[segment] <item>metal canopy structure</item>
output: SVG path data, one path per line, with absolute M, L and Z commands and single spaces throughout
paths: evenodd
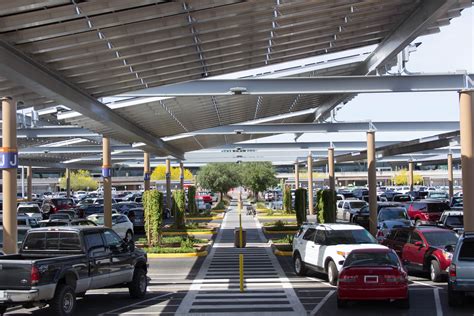
M 367 128 L 346 123 L 310 124 L 315 121 L 322 122 L 336 105 L 347 102 L 358 92 L 449 90 L 472 86 L 472 75 L 456 74 L 435 77 L 379 76 L 396 63 L 397 55 L 419 36 L 437 32 L 473 3 L 469 0 L 401 0 L 387 1 L 349 0 L 345 1 L 269 0 L 193 0 L 184 2 L 148 0 L 116 1 L 24 0 L 0 3 L 0 92 L 22 102 L 19 106 L 20 111 L 30 111 L 29 120 L 36 122 L 35 114 L 44 125 L 21 127 L 18 133 L 21 160 L 27 164 L 35 160 L 62 166 L 63 162 L 75 163 L 89 157 L 101 140 L 102 134 L 113 139 L 113 147 L 132 152 L 139 150 L 150 152 L 156 157 L 172 156 L 186 159 L 186 152 L 224 146 L 277 133 L 327 132 Z M 430 123 L 413 123 L 403 125 L 410 130 L 451 131 L 456 122 Z M 188 90 L 193 96 L 162 97 L 153 90 L 170 91 L 174 86 L 189 89 L 190 85 L 207 86 L 199 91 Z M 73 152 L 53 148 L 77 146 L 74 141 L 91 149 Z M 373 123 L 380 131 L 395 128 L 390 123 Z M 245 82 L 253 82 L 257 88 L 245 86 Z M 263 126 L 261 122 L 272 122 L 273 126 Z M 283 90 L 276 82 L 285 83 Z M 45 153 L 49 143 L 52 150 Z M 67 145 L 53 145 L 60 141 Z

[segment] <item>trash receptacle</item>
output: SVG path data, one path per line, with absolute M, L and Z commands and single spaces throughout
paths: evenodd
M 234 233 L 234 245 L 236 248 L 240 248 L 240 228 L 235 228 Z M 242 247 L 243 249 L 246 245 L 246 230 L 242 230 Z

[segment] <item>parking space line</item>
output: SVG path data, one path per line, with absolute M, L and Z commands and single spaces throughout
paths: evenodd
M 336 288 L 336 286 L 334 286 L 324 281 L 322 281 L 319 279 L 312 277 L 305 277 L 310 280 L 315 281 L 328 286 L 332 288 Z
M 311 311 L 310 315 L 313 316 L 317 314 L 317 313 L 323 306 L 327 301 L 335 292 L 335 290 L 331 290 L 321 301 L 319 304 L 317 304 L 315 308 Z
M 443 316 L 443 313 L 440 298 L 439 292 L 439 288 L 435 288 L 437 289 L 433 289 L 435 301 L 436 311 L 436 315 L 439 316 Z
M 419 281 L 411 281 L 414 283 L 420 285 L 426 286 L 431 288 L 442 289 L 442 287 L 437 286 L 423 282 Z
M 102 315 L 112 314 L 116 312 L 117 311 L 127 308 L 140 305 L 142 303 L 154 300 L 164 297 L 174 294 L 175 293 L 171 292 L 166 294 L 165 294 L 147 299 L 136 303 L 125 306 L 123 306 L 119 308 L 99 314 L 98 316 L 104 316 Z

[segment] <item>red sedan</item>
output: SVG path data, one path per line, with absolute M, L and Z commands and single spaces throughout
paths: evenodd
M 388 249 L 358 249 L 352 251 L 348 256 L 345 261 L 339 277 L 337 296 L 337 304 L 339 309 L 347 306 L 348 301 L 389 300 L 391 301 L 396 300 L 401 308 L 409 308 L 408 281 L 407 273 L 403 268 L 402 264 L 395 251 Z

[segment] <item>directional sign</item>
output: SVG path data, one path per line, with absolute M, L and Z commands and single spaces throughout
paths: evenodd
M 112 171 L 111 167 L 102 167 L 102 177 L 106 178 L 107 177 L 111 177 L 112 175 Z
M 1 147 L 3 148 L 0 148 L 0 169 L 6 169 L 17 168 L 18 166 L 18 153 L 16 149 L 9 148 L 5 147 Z

